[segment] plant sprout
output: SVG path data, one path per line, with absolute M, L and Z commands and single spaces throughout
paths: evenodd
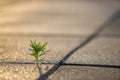
M 31 53 L 31 54 L 35 59 L 35 63 L 37 66 L 39 70 L 40 76 L 42 74 L 41 70 L 41 66 L 40 68 L 38 64 L 40 64 L 45 60 L 41 59 L 41 56 L 45 54 L 45 53 L 49 51 L 46 51 L 46 46 L 48 43 L 47 42 L 43 44 L 42 45 L 39 41 L 37 44 L 36 40 L 32 41 L 31 39 L 30 44 L 30 48 L 29 49 Z

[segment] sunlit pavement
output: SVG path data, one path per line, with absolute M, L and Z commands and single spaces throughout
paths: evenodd
M 0 80 L 37 80 L 35 79 L 42 80 L 99 80 L 120 80 L 120 2 L 113 0 L 0 0 Z M 42 70 L 45 75 L 39 76 L 37 68 L 33 63 L 34 59 L 29 53 L 28 49 L 30 40 L 36 40 L 42 42 L 48 42 L 47 49 L 52 50 L 47 54 L 42 57 L 49 62 L 42 65 Z M 45 67 L 49 65 L 49 69 L 46 72 Z

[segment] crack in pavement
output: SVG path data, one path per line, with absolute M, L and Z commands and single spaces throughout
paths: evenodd
M 94 67 L 98 67 L 111 68 L 116 68 L 120 69 L 120 66 L 118 65 L 111 65 L 97 64 L 84 64 L 70 63 L 62 63 L 59 65 L 66 66 L 83 66 Z M 35 64 L 35 62 L 0 62 L 0 64 Z M 53 65 L 57 63 L 42 63 L 40 64 L 49 65 Z

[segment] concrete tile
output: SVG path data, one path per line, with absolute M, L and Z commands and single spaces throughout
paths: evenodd
M 108 25 L 100 34 L 100 35 L 113 36 L 114 37 L 115 36 L 119 36 L 120 38 L 120 14 L 119 16 L 120 12 L 119 10 L 118 15 L 117 14 L 115 20 Z
M 94 31 L 111 17 L 120 7 L 118 2 L 116 1 L 78 1 L 70 0 L 72 1 L 62 0 L 63 1 L 58 0 L 48 1 L 50 0 L 43 1 L 45 0 L 31 0 L 27 1 L 23 0 L 19 3 L 16 2 L 21 0 L 17 0 L 14 4 L 14 1 L 13 4 L 6 6 L 6 5 L 1 7 L 0 20 L 0 33 L 8 34 L 12 33 L 16 33 L 28 34 L 33 33 L 56 34 L 82 34 L 89 35 L 94 32 Z
M 39 76 L 38 67 L 37 69 L 36 65 L 32 64 L 13 64 L 15 65 L 11 64 L 0 64 L 0 80 L 36 80 Z M 42 70 L 43 74 L 47 72 L 45 69 L 46 66 L 49 66 L 49 70 L 52 66 L 53 65 L 41 65 Z
M 120 38 L 109 38 L 111 37 L 107 38 L 103 37 L 99 37 L 97 38 L 96 38 L 90 42 L 82 48 L 77 51 L 71 56 L 69 58 L 66 63 L 79 63 L 94 64 L 100 64 L 115 65 L 120 65 L 120 53 L 119 55 L 120 51 Z
M 69 52 L 83 41 L 84 41 L 85 37 L 78 37 L 80 38 L 74 37 L 49 37 L 33 36 L 35 37 L 31 36 L 0 36 L 0 62 L 5 62 L 3 61 L 7 62 L 11 61 L 16 62 L 27 62 L 27 61 L 29 62 L 34 61 L 34 57 L 31 56 L 29 51 L 28 51 L 30 40 L 36 40 L 42 42 L 48 42 L 47 49 L 50 50 L 51 50 L 48 54 L 44 55 L 43 56 L 42 58 L 51 62 L 58 62 L 60 60 Z
M 48 80 L 58 80 L 59 77 L 59 80 L 119 80 L 120 78 L 120 69 L 105 68 L 90 67 L 86 67 L 74 66 L 63 66 L 59 68 L 54 74 L 50 76 Z

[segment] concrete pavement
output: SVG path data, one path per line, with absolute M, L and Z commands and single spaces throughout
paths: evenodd
M 101 1 L 99 0 L 69 0 L 71 1 L 65 0 L 1 0 L 0 3 L 0 80 L 37 80 L 35 79 L 44 80 L 100 80 L 120 80 L 120 24 L 120 1 L 108 0 Z M 49 62 L 46 64 L 42 64 L 44 75 L 39 76 L 38 71 L 36 67 L 33 63 L 34 59 L 29 53 L 28 49 L 30 40 L 36 40 L 42 42 L 48 42 L 47 48 L 51 50 L 48 54 L 44 55 L 42 58 L 46 59 Z M 49 69 L 46 71 L 44 66 L 49 66 Z

